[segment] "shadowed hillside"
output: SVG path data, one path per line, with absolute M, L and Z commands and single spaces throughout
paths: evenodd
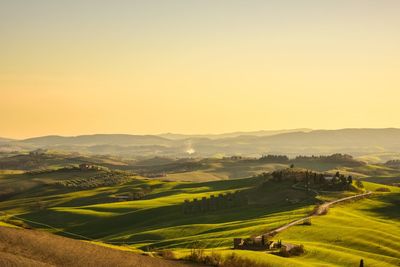
M 54 235 L 47 233 L 32 230 L 4 227 L 0 226 L 0 266 L 137 266 L 150 267 L 155 266 L 159 267 L 188 266 L 184 264 L 137 254 L 131 252 L 114 249 Z

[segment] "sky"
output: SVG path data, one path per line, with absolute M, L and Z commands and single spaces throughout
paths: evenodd
M 95 0 L 43 1 L 0 0 L 0 137 L 20 138 L 53 134 L 68 135 L 103 133 L 155 134 L 168 132 L 183 133 L 221 133 L 225 132 L 301 128 L 319 129 L 400 127 L 400 0 L 279 0 L 274 1 L 238 0 L 175 0 L 109 1 Z

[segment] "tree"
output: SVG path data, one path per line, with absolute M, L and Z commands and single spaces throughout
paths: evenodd
M 340 175 L 340 180 L 342 185 L 346 185 L 347 184 L 347 180 L 344 175 Z
M 262 157 L 258 160 L 269 162 L 285 163 L 289 161 L 289 158 L 285 155 L 272 155 L 268 154 L 270 155 L 262 155 Z
M 362 181 L 359 179 L 357 179 L 356 182 L 356 186 L 359 188 L 364 188 Z
M 283 176 L 283 172 L 281 171 L 275 171 L 272 173 L 273 179 L 274 181 L 278 181 L 278 182 L 282 181 Z
M 350 174 L 347 178 L 347 181 L 349 185 L 352 184 L 353 180 L 352 176 Z
M 294 168 L 294 164 L 291 164 L 290 167 L 291 168 L 293 169 Z

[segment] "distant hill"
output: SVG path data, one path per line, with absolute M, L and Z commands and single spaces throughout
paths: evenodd
M 6 143 L 12 141 L 14 140 L 12 139 L 6 138 L 0 137 L 0 143 Z
M 269 146 L 271 150 L 286 152 L 291 154 L 303 152 L 304 154 L 317 153 L 319 154 L 324 153 L 328 154 L 333 153 L 343 152 L 355 155 L 359 155 L 367 153 L 388 151 L 395 152 L 400 151 L 400 129 L 388 128 L 390 129 L 352 129 L 330 130 L 318 130 L 305 133 L 303 132 L 289 133 L 272 136 L 258 140 L 257 143 Z
M 158 136 L 152 135 L 139 135 L 117 134 L 97 134 L 93 135 L 83 135 L 71 137 L 55 136 L 46 136 L 26 139 L 17 142 L 19 143 L 40 146 L 59 146 L 68 145 L 83 146 L 106 145 L 122 145 L 126 146 L 133 145 L 141 145 L 168 144 L 170 140 Z
M 9 153 L 13 151 L 19 151 L 23 150 L 23 147 L 18 146 L 12 143 L 16 140 L 13 139 L 5 138 L 0 137 L 0 153 Z
M 68 154 L 44 152 L 40 154 L 30 153 L 22 153 L 15 155 L 0 157 L 0 169 L 26 170 L 45 169 L 56 169 L 61 166 L 65 167 L 68 166 L 76 166 L 83 163 L 88 164 L 97 164 L 108 167 L 120 167 L 126 165 L 126 162 L 122 160 L 108 156 L 97 156 L 95 155 L 85 156 L 73 153 Z
M 275 131 L 240 132 L 217 135 L 179 135 L 175 134 L 149 135 L 102 134 L 71 137 L 55 136 L 47 136 L 15 141 L 10 141 L 0 145 L 0 151 L 10 151 L 11 147 L 21 150 L 30 150 L 41 148 L 69 151 L 78 151 L 82 153 L 101 154 L 108 154 L 124 156 L 143 157 L 165 156 L 170 157 L 206 157 L 240 155 L 257 157 L 263 154 L 284 154 L 292 157 L 299 155 L 324 155 L 336 153 L 345 153 L 358 156 L 387 153 L 400 153 L 400 129 L 388 128 L 386 129 L 351 129 L 329 130 L 312 130 L 306 129 Z
M 264 130 L 247 132 L 243 131 L 229 133 L 217 134 L 192 135 L 179 134 L 169 133 L 159 134 L 158 136 L 173 140 L 189 139 L 198 138 L 218 139 L 225 138 L 233 137 L 246 136 L 268 136 L 280 134 L 284 133 L 297 132 L 308 132 L 312 131 L 312 129 L 304 128 L 299 128 L 299 129 L 277 130 Z

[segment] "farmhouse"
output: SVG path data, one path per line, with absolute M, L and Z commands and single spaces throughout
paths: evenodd
M 266 250 L 273 249 L 274 247 L 275 242 L 271 240 L 269 240 L 264 236 L 261 237 L 263 238 L 248 238 L 244 239 L 240 238 L 234 238 L 234 249 L 247 250 L 261 251 Z
M 278 255 L 284 256 L 299 255 L 303 253 L 304 249 L 302 245 L 297 245 L 288 243 L 284 243 L 280 240 L 276 241 L 276 242 L 272 240 L 268 240 L 269 235 L 262 235 L 261 238 L 247 238 L 243 239 L 241 238 L 234 238 L 233 243 L 235 249 L 243 250 L 264 251 L 268 251 Z

